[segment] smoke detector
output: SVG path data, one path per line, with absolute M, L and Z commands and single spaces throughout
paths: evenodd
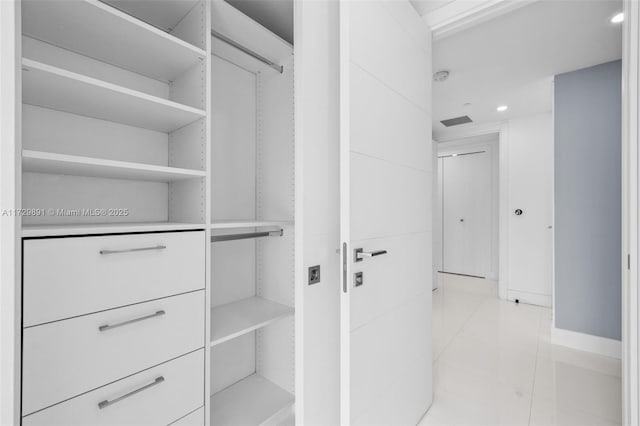
M 450 71 L 446 70 L 442 70 L 435 72 L 433 75 L 433 81 L 438 82 L 443 82 L 447 80 L 450 74 Z

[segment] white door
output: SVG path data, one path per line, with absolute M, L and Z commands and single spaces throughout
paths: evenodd
M 491 251 L 491 160 L 488 152 L 476 152 L 447 156 L 442 158 L 442 210 L 443 236 L 442 240 L 443 260 L 442 271 L 447 272 L 482 277 L 486 277 L 490 274 Z
M 354 1 L 340 3 L 341 163 L 341 229 L 343 273 L 341 304 L 341 424 L 364 425 L 416 425 L 430 405 L 432 397 L 431 373 L 431 199 L 432 177 L 431 138 L 431 59 L 430 35 L 425 24 L 406 1 Z M 357 261 L 354 252 L 362 249 L 361 261 Z
M 508 151 L 509 159 L 508 210 L 507 260 L 508 270 L 507 282 L 508 286 L 507 299 L 512 300 L 517 299 L 522 302 L 551 307 L 553 248 L 553 162 L 552 119 L 549 113 L 529 118 L 512 120 L 509 126 L 509 144 Z

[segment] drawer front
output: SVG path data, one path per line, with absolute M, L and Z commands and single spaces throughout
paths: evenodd
M 24 240 L 23 296 L 24 300 L 23 323 L 25 327 L 63 319 L 204 288 L 205 284 L 205 232 L 191 232 L 161 233 L 88 237 Z
M 137 426 L 152 425 L 167 425 L 181 418 L 204 404 L 204 349 L 197 351 L 97 389 L 22 418 L 22 426 L 90 426 L 94 425 L 115 426 L 133 425 Z
M 180 295 L 28 328 L 23 329 L 23 384 L 22 413 L 25 415 L 111 382 L 205 346 L 205 305 L 204 290 Z
M 171 426 L 204 426 L 204 407 L 201 408 L 193 412 L 186 416 L 171 424 Z

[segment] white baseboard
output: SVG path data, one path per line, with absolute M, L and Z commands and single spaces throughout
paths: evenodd
M 546 307 L 551 307 L 552 303 L 551 295 L 547 295 L 525 292 L 515 290 L 507 289 L 507 300 L 514 301 L 517 299 L 521 303 L 529 304 Z
M 553 344 L 564 346 L 574 349 L 585 351 L 617 359 L 621 359 L 622 348 L 621 347 L 621 341 L 577 332 L 568 330 L 560 329 L 552 327 L 551 334 L 551 340 Z

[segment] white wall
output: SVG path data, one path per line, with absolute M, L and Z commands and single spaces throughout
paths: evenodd
M 303 309 L 296 312 L 299 327 L 296 331 L 297 363 L 301 372 L 296 378 L 296 399 L 303 404 L 296 403 L 296 423 L 312 426 L 340 424 L 340 304 L 339 165 L 339 110 L 338 105 L 339 61 L 338 1 L 305 1 L 295 3 L 295 84 L 296 182 L 295 186 L 297 203 L 296 222 L 296 249 L 303 256 L 297 256 L 296 279 L 305 283 L 302 292 L 297 292 L 296 297 L 303 297 Z M 321 281 L 313 285 L 307 285 L 307 267 L 321 265 Z
M 553 167 L 553 142 L 551 113 L 513 119 L 504 126 L 501 141 L 501 184 L 505 186 L 503 193 L 507 198 L 500 203 L 503 222 L 500 230 L 506 234 L 502 240 L 506 243 L 504 254 L 506 276 L 502 277 L 506 283 L 507 299 L 512 300 L 518 299 L 522 302 L 551 307 L 552 279 L 552 227 Z M 523 214 L 518 216 L 513 213 L 517 209 L 523 209 Z

